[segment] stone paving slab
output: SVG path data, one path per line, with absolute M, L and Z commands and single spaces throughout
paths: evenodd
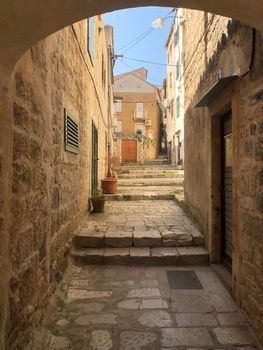
M 213 350 L 257 350 L 256 343 L 245 323 L 237 311 L 233 311 L 233 301 L 210 267 L 191 267 L 202 281 L 204 289 L 189 292 L 182 290 L 178 293 L 170 289 L 166 275 L 167 270 L 185 270 L 190 268 L 159 267 L 103 266 L 99 265 L 87 266 L 77 266 L 73 265 L 56 293 L 56 304 L 52 303 L 47 313 L 46 318 L 37 341 L 39 345 L 32 348 L 36 350 L 76 350 L 80 349 L 117 350 L 123 349 L 146 350 Z M 225 311 L 216 311 L 223 306 Z

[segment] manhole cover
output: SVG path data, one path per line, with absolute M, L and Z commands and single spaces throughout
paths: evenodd
M 166 271 L 167 277 L 169 283 L 170 289 L 203 289 L 202 285 L 194 271 Z

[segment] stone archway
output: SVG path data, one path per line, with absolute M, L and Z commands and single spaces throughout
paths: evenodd
M 38 41 L 68 25 L 94 15 L 125 8 L 152 6 L 183 7 L 210 12 L 233 18 L 263 31 L 263 24 L 262 20 L 263 10 L 263 4 L 261 0 L 249 0 L 249 8 L 243 0 L 170 0 L 102 0 L 98 1 L 92 0 L 47 0 L 44 2 L 40 0 L 25 0 L 17 2 L 12 1 L 0 0 L 0 66 L 11 69 L 22 54 Z

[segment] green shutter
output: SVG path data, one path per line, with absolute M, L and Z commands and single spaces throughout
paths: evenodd
M 67 111 L 66 107 L 64 110 L 64 138 L 65 150 L 73 153 L 78 154 L 79 152 L 79 126 L 78 122 L 71 117 Z

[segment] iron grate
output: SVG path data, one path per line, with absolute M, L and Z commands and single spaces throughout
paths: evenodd
M 166 273 L 170 289 L 180 289 L 184 290 L 191 289 L 203 289 L 202 285 L 195 272 L 191 270 L 187 271 L 166 271 Z

